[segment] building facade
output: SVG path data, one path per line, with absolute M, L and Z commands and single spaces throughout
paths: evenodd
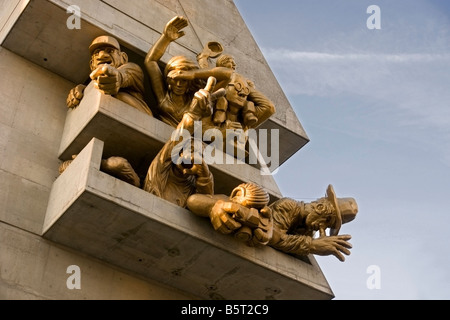
M 161 60 L 166 63 L 174 55 L 184 55 L 194 60 L 207 42 L 218 41 L 223 45 L 224 51 L 234 56 L 240 73 L 253 80 L 260 90 L 269 97 L 276 107 L 276 112 L 258 128 L 270 133 L 277 132 L 279 165 L 303 147 L 309 140 L 287 99 L 232 0 L 170 0 L 129 1 L 53 0 L 3 0 L 0 18 L 0 111 L 0 300 L 78 299 L 147 299 L 151 300 L 208 299 L 333 299 L 333 293 L 312 255 L 302 259 L 265 247 L 250 247 L 234 238 L 215 232 L 208 221 L 195 216 L 188 211 L 102 172 L 100 168 L 102 159 L 109 156 L 120 155 L 128 158 L 135 168 L 146 168 L 173 132 L 172 128 L 156 118 L 146 117 L 114 98 L 97 92 L 86 94 L 86 102 L 73 110 L 66 107 L 67 93 L 77 84 L 89 84 L 89 45 L 96 36 L 107 35 L 115 37 L 132 62 L 143 66 L 146 53 L 159 37 L 167 22 L 176 15 L 184 16 L 190 21 L 184 36 L 171 44 Z M 272 201 L 282 196 L 271 174 L 261 174 L 260 164 L 211 164 L 215 182 L 215 193 L 229 194 L 234 187 L 243 182 L 253 182 L 265 187 Z M 145 81 L 145 99 L 150 108 L 155 103 L 146 74 Z M 57 171 L 62 162 L 72 159 L 76 153 L 76 158 L 62 175 Z

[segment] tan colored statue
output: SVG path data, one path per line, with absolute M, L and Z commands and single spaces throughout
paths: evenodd
M 186 202 L 189 196 L 196 193 L 203 194 L 214 194 L 214 178 L 201 154 L 197 154 L 194 145 L 194 139 L 189 142 L 190 149 L 190 153 L 186 151 L 189 147 L 185 146 L 184 151 L 179 153 L 179 161 L 174 162 L 175 158 L 172 158 L 172 153 L 178 145 L 179 141 L 173 141 L 169 140 L 160 151 L 150 165 L 143 187 L 144 190 L 171 202 L 181 207 L 186 207 Z M 197 141 L 202 145 L 202 141 Z
M 140 181 L 139 177 L 134 170 L 130 163 L 124 157 L 113 156 L 106 159 L 101 160 L 100 170 L 119 179 L 140 188 Z M 62 174 L 72 162 L 76 157 L 76 155 L 73 155 L 71 160 L 64 161 L 59 168 L 59 174 Z
M 212 195 L 214 192 L 214 178 L 208 166 L 203 157 L 204 143 L 192 138 L 193 128 L 193 123 L 200 114 L 204 114 L 206 110 L 211 109 L 211 96 L 210 92 L 215 84 L 215 79 L 211 77 L 208 81 L 206 87 L 196 92 L 190 106 L 186 111 L 171 139 L 163 147 L 151 163 L 145 179 L 143 189 L 175 204 L 182 207 L 186 207 L 188 197 L 194 194 L 205 194 Z
M 128 61 L 128 57 L 126 53 L 121 50 L 119 42 L 114 38 L 110 36 L 99 36 L 93 40 L 89 48 L 91 56 L 90 65 L 91 72 L 90 77 L 94 83 L 95 87 L 105 94 L 113 96 L 118 99 L 147 114 L 152 116 L 154 115 L 144 99 L 144 74 L 140 66 L 134 63 Z M 74 108 L 78 106 L 84 95 L 85 85 L 80 84 L 70 91 L 66 101 L 68 108 Z
M 224 83 L 228 83 L 231 76 L 230 70 L 226 68 L 212 68 L 200 69 L 197 63 L 184 56 L 174 56 L 168 62 L 163 73 L 161 70 L 158 63 L 168 47 L 170 43 L 180 38 L 186 34 L 181 30 L 188 25 L 188 20 L 181 16 L 176 16 L 167 23 L 161 36 L 156 42 L 146 55 L 145 62 L 145 66 L 150 78 L 152 89 L 157 101 L 157 110 L 155 113 L 155 117 L 176 128 L 186 112 L 189 110 L 194 94 L 204 87 L 206 82 L 209 77 L 214 77 L 217 83 L 217 87 L 224 87 Z M 209 113 L 204 116 L 210 116 Z
M 271 101 L 264 95 L 256 89 L 255 84 L 251 81 L 234 71 L 230 82 L 226 89 L 226 96 L 217 102 L 213 120 L 216 125 L 223 123 L 226 121 L 235 122 L 240 122 L 244 130 L 251 128 L 256 128 L 276 112 L 275 107 Z M 234 58 L 230 55 L 221 55 L 217 60 L 216 65 L 230 68 L 235 71 L 236 65 Z
M 328 186 L 326 196 L 308 203 L 287 198 L 282 198 L 267 206 L 268 196 L 262 188 L 253 184 L 242 184 L 232 191 L 230 197 L 223 195 L 204 195 L 196 194 L 189 197 L 187 204 L 188 209 L 200 216 L 209 218 L 215 230 L 224 234 L 236 234 L 250 245 L 265 244 L 283 252 L 300 256 L 311 254 L 324 256 L 333 255 L 341 261 L 345 260 L 344 254 L 349 256 L 351 245 L 348 241 L 352 239 L 350 235 L 338 235 L 341 225 L 352 221 L 356 216 L 358 209 L 356 201 L 352 198 L 337 198 L 332 185 Z M 330 229 L 329 235 L 326 234 L 326 229 Z M 319 237 L 315 236 L 316 231 L 319 231 Z M 247 236 L 242 236 L 243 231 Z
M 215 106 L 212 122 L 217 126 L 222 126 L 226 129 L 241 129 L 245 130 L 257 127 L 276 112 L 275 106 L 266 96 L 256 89 L 254 82 L 248 79 L 236 72 L 236 63 L 233 56 L 226 54 L 217 54 L 217 49 L 214 52 L 208 45 L 204 47 L 203 51 L 197 57 L 199 65 L 205 67 L 209 66 L 210 57 L 218 57 L 216 61 L 216 67 L 222 67 L 227 68 L 233 71 L 230 81 L 225 85 L 226 93 L 225 97 L 218 99 Z M 214 42 L 210 42 L 214 44 L 213 48 L 222 47 Z

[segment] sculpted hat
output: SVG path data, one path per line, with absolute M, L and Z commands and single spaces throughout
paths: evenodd
M 113 37 L 109 36 L 100 36 L 94 39 L 89 47 L 89 50 L 91 54 L 95 51 L 94 50 L 100 47 L 104 46 L 108 46 L 113 47 L 119 50 L 120 52 L 120 45 L 118 41 Z
M 358 207 L 356 202 L 354 198 L 337 198 L 334 189 L 330 183 L 326 191 L 326 195 L 329 201 L 332 203 L 336 210 L 336 221 L 334 226 L 330 228 L 330 236 L 334 236 L 338 234 L 341 226 L 343 224 L 351 221 L 355 218 L 358 211 Z

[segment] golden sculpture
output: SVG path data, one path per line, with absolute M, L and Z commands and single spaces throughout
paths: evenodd
M 193 194 L 214 194 L 214 178 L 201 154 L 195 154 L 194 139 L 191 140 L 191 152 L 179 153 L 179 162 L 174 163 L 171 156 L 174 149 L 180 141 L 168 141 L 164 146 L 151 163 L 143 187 L 144 190 L 160 197 L 182 207 L 186 207 L 186 202 L 189 196 Z M 194 160 L 199 159 L 199 161 Z
M 236 72 L 236 63 L 232 55 L 222 54 L 223 49 L 219 42 L 209 42 L 197 56 L 198 64 L 203 68 L 208 68 L 211 62 L 211 58 L 217 58 L 216 64 L 216 68 L 227 68 L 233 72 L 228 83 L 223 82 L 215 88 L 226 88 L 226 93 L 224 97 L 219 98 L 214 105 L 213 113 L 211 117 L 204 118 L 202 122 L 202 127 L 203 133 L 210 129 L 218 128 L 223 136 L 223 151 L 231 154 L 236 157 L 240 154 L 249 155 L 245 147 L 249 137 L 245 134 L 247 130 L 256 128 L 274 114 L 276 110 L 274 104 L 263 94 L 256 88 L 254 83 L 240 74 Z M 230 130 L 233 136 L 226 136 Z M 237 141 L 233 137 L 238 137 Z
M 100 170 L 108 174 L 137 187 L 140 187 L 140 179 L 131 165 L 128 160 L 122 157 L 114 156 L 109 157 L 109 158 L 101 160 Z M 63 173 L 73 161 L 76 157 L 76 155 L 73 155 L 71 160 L 67 160 L 61 163 L 59 167 L 59 174 Z
M 211 109 L 211 96 L 210 92 L 216 83 L 215 78 L 210 77 L 207 82 L 206 87 L 196 92 L 190 106 L 185 112 L 170 140 L 166 143 L 151 163 L 145 179 L 143 189 L 175 204 L 182 207 L 186 207 L 188 197 L 194 194 L 207 194 L 212 195 L 214 192 L 214 179 L 203 156 L 204 142 L 192 138 L 193 128 L 193 121 Z
M 213 123 L 218 126 L 223 125 L 227 128 L 241 128 L 245 130 L 252 128 L 256 128 L 276 112 L 274 104 L 264 95 L 256 89 L 254 82 L 248 79 L 236 72 L 236 63 L 233 56 L 226 54 L 221 54 L 217 59 L 216 66 L 228 68 L 233 71 L 230 81 L 226 86 L 226 95 L 217 101 L 213 117 Z M 199 64 L 206 65 L 204 61 L 199 61 Z M 205 55 L 199 55 L 205 59 Z
M 268 196 L 262 188 L 250 183 L 239 185 L 228 197 L 224 195 L 204 195 L 196 194 L 189 197 L 187 203 L 188 209 L 200 216 L 209 218 L 215 230 L 224 234 L 233 234 L 250 245 L 268 245 L 276 249 L 293 255 L 304 256 L 310 254 L 323 255 L 333 255 L 341 261 L 345 260 L 344 254 L 349 256 L 352 245 L 348 242 L 352 236 L 338 234 L 342 224 L 352 221 L 356 216 L 359 209 L 354 198 L 337 198 L 332 185 L 327 186 L 326 196 L 309 203 L 288 198 L 282 198 L 268 205 Z M 326 229 L 330 229 L 328 236 L 326 233 Z M 319 232 L 319 237 L 314 233 Z
M 146 55 L 145 62 L 145 66 L 150 78 L 151 85 L 157 101 L 157 110 L 155 113 L 155 117 L 172 126 L 177 127 L 183 117 L 184 113 L 189 110 L 194 94 L 205 86 L 206 80 L 211 76 L 215 78 L 217 83 L 217 87 L 223 87 L 229 82 L 231 75 L 231 71 L 226 68 L 212 68 L 200 69 L 197 63 L 184 56 L 175 56 L 170 59 L 162 73 L 158 63 L 165 52 L 170 43 L 180 38 L 186 34 L 181 30 L 188 25 L 187 19 L 181 16 L 176 16 L 167 23 L 160 37 Z
M 105 94 L 113 96 L 139 110 L 153 117 L 152 111 L 144 100 L 144 74 L 139 65 L 128 61 L 128 57 L 126 53 L 121 51 L 119 42 L 114 38 L 110 36 L 99 36 L 93 40 L 89 47 L 91 56 L 90 65 L 91 72 L 90 76 L 96 88 Z M 70 90 L 66 101 L 67 107 L 71 109 L 78 106 L 84 95 L 85 85 L 80 84 Z
M 236 63 L 232 55 L 223 54 L 223 47 L 219 42 L 211 41 L 206 44 L 195 62 L 184 56 L 172 56 L 162 72 L 159 63 L 170 43 L 185 35 L 183 30 L 188 24 L 187 18 L 176 16 L 167 23 L 161 35 L 147 54 L 144 62 L 157 103 L 152 112 L 144 100 L 144 73 L 137 64 L 129 62 L 126 53 L 122 52 L 116 39 L 109 36 L 101 36 L 94 39 L 89 48 L 91 54 L 90 75 L 95 87 L 103 93 L 114 97 L 149 115 L 157 118 L 175 128 L 171 140 L 167 141 L 151 163 L 142 186 L 144 190 L 191 211 L 198 216 L 209 218 L 214 229 L 223 234 L 232 234 L 238 239 L 252 246 L 266 245 L 291 255 L 304 256 L 309 254 L 324 255 L 333 255 L 341 261 L 351 252 L 350 235 L 339 235 L 341 225 L 354 219 L 359 210 L 354 198 L 337 198 L 332 185 L 327 186 L 326 196 L 308 203 L 288 198 L 282 198 L 269 204 L 269 195 L 263 188 L 252 183 L 244 183 L 234 188 L 230 195 L 214 194 L 214 178 L 203 156 L 205 142 L 193 139 L 194 121 L 202 121 L 202 133 L 215 127 L 220 130 L 226 146 L 228 129 L 243 130 L 255 129 L 275 113 L 275 105 L 257 89 L 252 81 L 236 72 Z M 119 156 L 101 160 L 101 170 L 137 187 L 141 187 L 140 179 L 126 159 Z M 85 86 L 81 84 L 71 90 L 66 100 L 68 108 L 76 108 L 83 98 Z M 60 175 L 74 159 L 62 163 L 59 169 Z M 211 59 L 217 59 L 216 67 L 210 68 Z

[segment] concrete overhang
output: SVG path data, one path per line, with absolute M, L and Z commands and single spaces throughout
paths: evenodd
M 54 183 L 51 192 L 42 234 L 44 238 L 84 253 L 146 278 L 156 280 L 202 299 L 252 300 L 275 299 L 285 300 L 332 299 L 334 295 L 312 255 L 300 259 L 268 247 L 251 247 L 230 235 L 222 235 L 214 230 L 208 219 L 197 216 L 191 212 L 100 171 L 100 164 L 103 153 L 104 142 L 94 138 Z

